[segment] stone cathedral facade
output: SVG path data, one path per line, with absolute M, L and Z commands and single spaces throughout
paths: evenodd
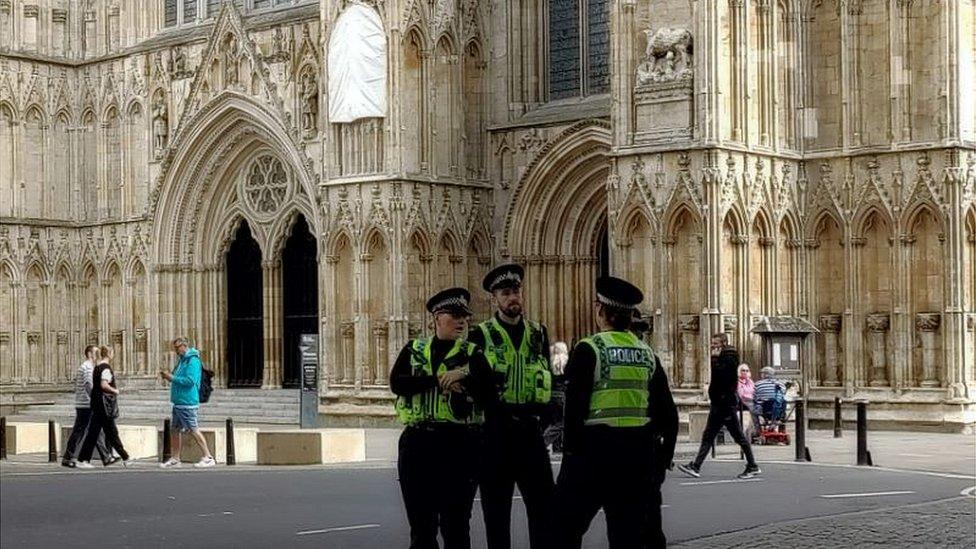
M 85 343 L 110 343 L 120 351 L 119 374 L 130 386 L 154 386 L 158 369 L 171 361 L 170 339 L 191 336 L 222 386 L 277 388 L 298 385 L 297 335 L 320 334 L 320 409 L 331 424 L 381 422 L 392 416 L 386 372 L 406 339 L 431 331 L 423 305 L 428 294 L 454 283 L 471 287 L 480 316 L 490 309 L 479 280 L 492 263 L 512 259 L 526 264 L 528 312 L 548 325 L 553 339 L 570 342 L 593 329 L 591 282 L 601 273 L 617 273 L 644 287 L 653 340 L 683 411 L 706 405 L 709 333 L 727 332 L 751 365 L 770 360 L 751 328 L 771 317 L 803 318 L 819 330 L 790 352 L 815 417 L 825 418 L 834 397 L 869 399 L 874 419 L 965 427 L 976 422 L 976 11 L 973 0 L 44 0 L 0 0 L 0 404 L 32 403 L 67 390 Z M 335 114 L 366 97 L 376 99 L 351 118 Z

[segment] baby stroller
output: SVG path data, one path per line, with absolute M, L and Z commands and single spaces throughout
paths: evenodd
M 754 417 L 757 422 L 757 427 L 753 436 L 753 443 L 763 445 L 790 445 L 790 437 L 786 429 L 787 422 L 791 419 L 795 409 L 795 401 L 798 390 L 797 384 L 792 381 L 787 381 L 784 390 L 777 390 L 775 398 L 761 403 L 756 403 L 754 410 Z

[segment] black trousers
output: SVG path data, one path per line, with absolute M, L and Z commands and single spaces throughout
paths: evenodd
M 514 487 L 518 486 L 527 514 L 531 549 L 540 549 L 548 546 L 546 539 L 548 520 L 554 486 L 550 457 L 543 438 L 539 422 L 533 418 L 518 419 L 506 418 L 486 424 L 486 446 L 480 485 L 481 501 L 486 529 L 487 545 L 489 549 L 508 549 L 511 545 L 511 511 Z
M 79 455 L 79 451 L 88 431 L 92 414 L 90 408 L 76 408 L 76 416 L 71 433 L 65 445 L 63 460 L 67 461 L 73 459 Z M 95 447 L 99 455 L 102 462 L 107 465 L 111 458 L 111 452 L 107 449 L 105 444 L 104 433 L 99 433 L 97 438 Z
M 697 455 L 693 463 L 696 467 L 700 468 L 712 446 L 717 435 L 723 426 L 727 429 L 735 442 L 741 447 L 748 465 L 756 465 L 750 443 L 743 433 L 736 410 L 732 407 L 712 407 L 709 412 L 700 447 Z
M 639 549 L 645 547 L 649 540 L 664 540 L 664 535 L 660 528 L 660 485 L 654 481 L 655 474 L 649 464 L 655 463 L 652 446 L 647 436 L 636 437 L 631 433 L 614 433 L 615 429 L 607 427 L 597 436 L 585 436 L 584 447 L 564 457 L 554 493 L 554 509 L 550 530 L 553 547 L 560 549 L 577 549 L 581 547 L 582 539 L 598 511 L 604 509 L 607 527 L 608 547 L 612 549 Z
M 99 435 L 104 432 L 105 441 L 108 448 L 115 450 L 122 459 L 127 460 L 129 457 L 122 444 L 114 418 L 109 417 L 99 408 L 93 408 L 91 419 L 87 434 L 78 457 L 79 461 L 90 461 Z
M 399 440 L 398 475 L 410 530 L 410 549 L 438 549 L 437 533 L 439 529 L 445 549 L 470 549 L 469 523 L 476 490 L 482 441 L 482 434 L 479 428 L 446 424 L 427 427 L 406 427 Z

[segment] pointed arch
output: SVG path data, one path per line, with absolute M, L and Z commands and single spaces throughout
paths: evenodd
M 871 204 L 863 205 L 854 216 L 851 224 L 853 237 L 864 237 L 866 231 L 870 230 L 874 223 L 881 222 L 889 231 L 889 238 L 894 236 L 891 232 L 895 224 L 887 209 L 878 204 L 872 203 Z

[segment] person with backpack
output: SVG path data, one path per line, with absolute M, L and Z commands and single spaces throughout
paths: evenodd
M 172 372 L 161 370 L 159 375 L 171 382 L 170 397 L 172 405 L 172 428 L 171 437 L 172 457 L 160 465 L 163 468 L 176 467 L 181 465 L 182 433 L 189 432 L 197 442 L 204 456 L 194 467 L 213 467 L 216 463 L 200 430 L 198 423 L 198 411 L 201 400 L 201 389 L 204 376 L 203 369 L 198 350 L 190 346 L 187 338 L 181 337 L 173 340 L 173 349 L 179 355 L 179 359 Z M 208 392 L 205 398 L 209 398 Z
M 115 376 L 110 364 L 115 355 L 112 347 L 101 346 L 98 353 L 99 361 L 92 372 L 92 387 L 90 395 L 91 416 L 87 433 L 78 456 L 77 469 L 90 469 L 94 467 L 90 462 L 100 434 L 104 432 L 105 443 L 110 451 L 114 449 L 123 460 L 123 466 L 128 466 L 131 458 L 124 448 L 120 438 L 116 423 L 119 413 L 117 397 L 120 393 L 117 387 Z

